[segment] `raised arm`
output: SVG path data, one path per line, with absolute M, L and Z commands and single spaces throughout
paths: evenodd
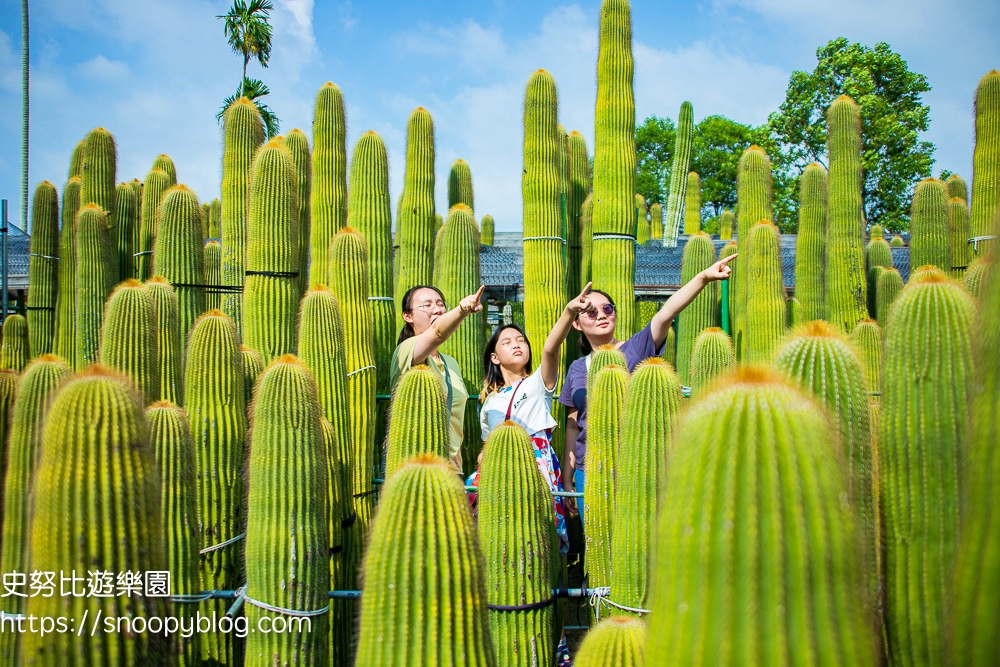
M 416 336 L 412 360 L 413 365 L 419 364 L 435 353 L 438 348 L 454 333 L 469 314 L 482 311 L 481 299 L 485 286 L 481 285 L 477 292 L 462 299 L 459 305 L 438 317 L 427 330 Z
M 650 324 L 652 337 L 656 348 L 660 347 L 665 340 L 673 320 L 701 291 L 705 286 L 714 281 L 726 279 L 730 276 L 732 269 L 727 264 L 736 257 L 738 253 L 724 258 L 701 272 L 675 292 L 664 304 L 653 318 Z
M 559 350 L 572 328 L 573 321 L 583 312 L 593 310 L 589 295 L 592 283 L 589 282 L 579 296 L 568 303 L 559 319 L 550 332 L 544 344 L 541 365 L 542 380 L 546 388 L 553 390 L 558 379 L 559 367 Z

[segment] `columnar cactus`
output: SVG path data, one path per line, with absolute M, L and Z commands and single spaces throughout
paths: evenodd
M 583 285 L 592 280 L 592 229 L 593 195 L 589 193 L 581 206 L 580 223 L 580 242 L 581 248 L 580 271 L 580 284 Z
M 955 198 L 959 198 L 968 206 L 968 188 L 964 179 L 957 174 L 952 174 L 945 181 L 949 199 Z
M 243 366 L 235 323 L 219 310 L 206 312 L 191 330 L 185 357 L 185 407 L 190 423 L 196 458 L 200 550 L 204 551 L 200 560 L 200 584 L 202 590 L 236 589 L 241 581 L 241 564 L 243 548 L 239 538 L 244 529 L 244 446 L 247 422 L 243 382 Z M 214 660 L 224 664 L 234 664 L 234 642 L 230 634 L 212 633 L 201 638 L 201 656 L 204 661 Z M 214 600 L 208 605 L 219 617 L 226 613 L 229 603 L 223 600 Z
M 206 230 L 207 238 L 218 240 L 222 237 L 220 228 L 221 222 L 221 203 L 220 199 L 216 198 L 211 201 L 209 210 L 208 223 Z
M 812 163 L 806 167 L 800 178 L 799 189 L 799 220 L 795 259 L 795 293 L 802 307 L 803 317 L 806 321 L 822 319 L 826 316 L 825 299 L 826 238 L 827 234 L 827 171 L 820 163 Z
M 449 457 L 449 431 L 450 407 L 446 406 L 440 380 L 429 368 L 418 366 L 403 374 L 393 393 L 390 416 L 386 455 L 386 478 L 390 477 L 408 459 L 422 452 L 429 452 L 444 458 Z
M 734 336 L 735 332 L 733 325 L 735 319 L 736 305 L 735 301 L 736 297 L 735 288 L 736 272 L 733 270 L 728 281 L 729 285 L 728 294 L 728 303 L 730 331 Z M 737 241 L 731 240 L 722 247 L 719 252 L 719 260 L 723 259 L 738 252 L 739 248 Z M 722 317 L 722 288 L 720 284 L 719 291 L 719 309 L 720 324 Z M 731 268 L 735 261 L 729 263 Z
M 613 526 L 611 552 L 611 599 L 617 604 L 633 608 L 647 608 L 651 577 L 650 563 L 652 558 L 658 498 L 665 484 L 666 462 L 676 419 L 682 403 L 680 382 L 670 366 L 661 359 L 653 357 L 639 364 L 629 380 L 624 402 L 620 439 L 614 462 L 615 474 L 624 482 L 614 487 Z
M 597 75 L 597 89 L 593 183 L 592 244 L 592 277 L 595 288 L 606 291 L 621 308 L 618 317 L 618 326 L 625 334 L 634 330 L 634 314 L 635 232 L 634 195 L 636 191 L 635 114 L 633 84 L 633 65 L 630 8 L 627 0 L 602 0 Z
M 567 226 L 567 293 L 571 296 L 579 293 L 586 281 L 581 283 L 582 259 L 583 254 L 581 216 L 583 204 L 591 189 L 590 163 L 585 139 L 579 132 L 574 130 L 568 136 L 569 164 L 569 189 L 566 205 L 568 215 Z
M 685 100 L 680 108 L 672 160 L 667 207 L 665 214 L 664 246 L 675 247 L 684 216 L 687 183 L 690 164 L 694 130 L 692 104 Z
M 903 283 L 902 278 L 898 271 L 894 269 L 887 269 L 880 274 L 878 280 L 876 288 L 877 311 L 876 318 L 880 326 L 884 329 L 888 323 L 890 310 L 897 297 L 903 288 Z
M 143 196 L 143 183 L 136 178 L 134 178 L 129 184 L 135 194 L 137 210 L 135 223 L 133 227 L 133 231 L 137 230 L 141 221 L 141 217 Z M 135 265 L 134 254 L 133 257 L 133 274 L 135 271 Z M 133 251 L 134 249 L 134 237 L 133 239 Z
M 329 528 L 326 502 L 327 484 L 327 463 L 315 382 L 305 365 L 291 354 L 277 357 L 259 378 L 254 402 L 248 473 L 249 493 L 247 502 L 245 611 L 250 624 L 257 628 L 262 618 L 279 619 L 282 613 L 264 608 L 268 605 L 299 612 L 316 612 L 310 625 L 282 633 L 250 633 L 247 637 L 246 664 L 264 666 L 282 664 L 322 665 L 328 663 L 328 614 L 321 612 L 329 607 Z
M 914 189 L 911 211 L 910 232 L 910 260 L 913 267 L 932 265 L 936 266 L 947 273 L 951 273 L 951 260 L 948 199 L 944 183 L 938 179 L 928 178 L 919 182 Z
M 695 172 L 690 172 L 687 177 L 687 182 L 685 202 L 684 225 L 684 234 L 693 234 L 701 230 L 701 180 L 699 175 Z
M 718 377 L 728 372 L 736 366 L 735 352 L 730 337 L 719 327 L 710 327 L 702 332 L 695 341 L 689 373 L 692 397 L 697 396 Z
M 166 192 L 171 187 L 166 172 L 160 169 L 153 169 L 147 174 L 143 187 L 143 204 L 140 214 L 139 223 L 135 227 L 134 254 L 134 261 L 133 268 L 135 277 L 143 281 L 148 280 L 153 274 L 154 257 L 153 252 L 160 208 L 161 203 Z
M 160 387 L 156 306 L 150 293 L 135 279 L 129 279 L 117 286 L 107 301 L 101 335 L 100 360 L 103 365 L 123 375 L 142 396 L 145 406 L 159 399 Z
M 247 418 L 250 419 L 252 415 L 252 405 L 256 383 L 259 377 L 264 372 L 265 364 L 263 358 L 256 350 L 246 345 L 240 345 L 240 352 L 243 363 L 243 383 L 245 402 L 247 409 Z
M 874 305 L 877 301 L 877 279 L 881 272 L 877 268 L 887 269 L 893 267 L 891 249 L 888 243 L 881 237 L 873 237 L 869 242 L 866 248 L 867 296 L 869 316 L 876 317 L 876 310 Z
M 557 549 L 551 492 L 537 466 L 534 448 L 525 430 L 512 422 L 505 422 L 490 434 L 481 466 L 478 502 L 478 533 L 484 556 L 486 587 L 491 635 L 498 664 L 524 667 L 550 664 L 555 652 L 553 626 L 552 582 L 553 556 Z M 532 605 L 536 608 L 515 609 Z M 432 375 L 431 380 L 440 385 Z
M 588 371 L 587 382 L 588 392 L 592 386 L 598 372 L 606 366 L 614 365 L 623 368 L 627 368 L 627 363 L 623 353 L 613 345 L 603 345 L 593 350 L 591 357 L 591 362 Z
M 770 360 L 773 351 L 779 343 L 785 332 L 786 311 L 781 262 L 779 232 L 773 224 L 763 220 L 750 231 L 748 242 L 749 250 L 747 260 L 743 265 L 746 269 L 745 278 L 741 277 L 741 281 L 748 288 L 745 314 L 745 345 L 743 358 L 747 361 L 764 363 Z
M 773 192 L 770 160 L 762 148 L 753 145 L 742 154 L 738 164 L 737 183 L 738 206 L 737 211 L 737 242 L 740 255 L 730 265 L 734 267 L 730 282 L 730 298 L 733 303 L 731 325 L 738 359 L 743 360 L 746 355 L 748 331 L 746 321 L 749 295 L 758 291 L 748 268 L 751 250 L 751 230 L 762 220 L 773 220 Z M 749 289 L 754 284 L 754 290 Z
M 459 157 L 452 165 L 449 173 L 448 188 L 448 204 L 449 210 L 455 205 L 460 203 L 467 206 L 474 211 L 474 196 L 471 170 L 468 164 Z
M 718 305 L 717 285 L 713 282 L 706 286 L 684 310 L 679 317 L 678 328 L 677 373 L 683 385 L 690 385 L 689 371 L 695 340 L 704 329 L 718 325 Z M 685 245 L 682 261 L 681 284 L 685 284 L 716 262 L 714 245 L 710 237 L 703 232 L 698 231 L 692 234 Z
M 161 530 L 160 482 L 148 429 L 137 397 L 124 380 L 110 370 L 98 365 L 67 383 L 56 396 L 46 418 L 41 437 L 34 480 L 30 530 L 30 571 L 88 572 L 96 569 L 112 573 L 160 571 L 166 567 Z M 78 666 L 92 663 L 166 665 L 172 662 L 171 638 L 161 632 L 97 633 L 83 641 L 71 633 L 26 633 L 21 637 L 24 664 Z M 140 588 L 129 595 L 89 596 L 34 596 L 27 598 L 26 613 L 38 617 L 109 618 L 169 616 L 172 610 L 166 598 L 143 595 Z
M 247 235 L 252 164 L 258 149 L 264 142 L 264 129 L 260 114 L 255 104 L 244 96 L 230 104 L 223 117 L 224 137 L 223 171 L 221 188 L 222 212 L 220 227 L 222 250 L 222 279 L 224 285 L 236 287 L 244 286 L 248 240 Z M 239 292 L 227 292 L 222 295 L 222 309 L 235 323 L 238 331 L 242 331 L 243 321 L 243 294 Z
M 736 216 L 731 210 L 724 210 L 720 217 L 720 227 L 719 236 L 720 240 L 732 240 L 733 236 L 733 230 L 736 223 Z M 801 232 L 801 224 L 800 226 L 800 234 Z
M 494 226 L 495 225 L 493 217 L 490 215 L 485 215 L 481 221 L 481 245 L 486 246 L 492 246 L 494 243 L 494 235 L 495 231 Z
M 139 221 L 139 203 L 135 188 L 128 181 L 116 185 L 116 215 L 114 221 L 114 240 L 118 269 L 118 282 L 135 276 L 134 262 L 134 246 L 136 225 Z
M 299 289 L 299 254 L 297 220 L 297 201 L 294 163 L 287 149 L 273 139 L 258 151 L 253 163 L 249 196 L 249 212 L 247 228 L 246 269 L 243 296 L 243 341 L 259 352 L 266 365 L 273 358 L 296 351 L 296 326 L 298 307 L 301 296 Z
M 640 194 L 636 194 L 635 198 L 636 202 L 636 218 L 637 224 L 636 237 L 636 241 L 639 245 L 643 245 L 647 244 L 651 237 L 651 224 L 648 215 L 647 205 L 644 197 Z
M 159 154 L 154 160 L 152 167 L 163 170 L 168 176 L 170 188 L 178 184 L 175 165 L 172 159 L 167 154 Z
M 491 667 L 496 664 L 487 612 L 487 599 L 481 553 L 462 483 L 442 458 L 423 453 L 410 460 L 387 481 L 371 533 L 363 567 L 364 574 L 356 667 L 380 667 L 387 664 Z M 413 618 L 422 619 L 418 626 L 412 625 Z
M 59 220 L 58 197 L 55 186 L 44 180 L 36 187 L 32 201 L 32 215 L 30 233 L 29 280 L 27 318 L 31 358 L 53 351 L 59 264 Z
M 70 167 L 69 166 L 68 178 L 80 177 L 82 173 L 86 143 L 86 137 L 76 143 L 71 154 Z
M 776 373 L 762 367 L 749 366 L 738 371 L 727 382 L 698 399 L 679 422 L 659 512 L 649 635 L 645 656 L 649 665 L 696 665 L 701 664 L 792 665 L 804 660 L 816 665 L 878 665 L 878 644 L 862 568 L 858 567 L 862 544 L 853 508 L 842 500 L 849 488 L 844 457 L 829 441 L 837 438 L 820 406 Z
M 803 319 L 800 302 L 795 297 L 789 297 L 785 300 L 786 310 L 786 328 L 793 328 L 798 326 L 803 323 Z
M 869 268 L 867 274 L 867 281 L 868 291 L 867 298 L 868 302 L 867 307 L 868 313 L 870 317 L 877 317 L 877 282 L 879 277 L 886 269 L 881 266 L 876 265 Z
M 993 235 L 994 212 L 1000 199 L 1000 71 L 993 69 L 980 80 L 976 90 L 975 107 L 975 140 L 970 218 L 971 236 Z M 978 243 L 978 256 L 987 255 L 997 244 L 995 240 Z
M 676 333 L 674 327 L 668 329 L 661 358 L 670 363 L 672 367 L 676 367 Z
M 338 231 L 346 225 L 347 215 L 347 183 L 346 120 L 342 93 L 338 86 L 328 81 L 318 92 L 314 109 L 312 166 L 313 184 L 310 203 L 311 212 L 309 285 L 324 284 L 328 278 L 327 255 L 331 242 Z
M 880 239 L 884 238 L 884 232 L 882 226 L 877 224 L 875 224 L 870 227 L 869 232 L 869 238 L 874 239 L 878 238 Z
M 876 321 L 871 319 L 865 319 L 860 322 L 852 333 L 851 338 L 864 372 L 865 380 L 871 396 L 871 401 L 876 403 L 880 402 L 883 347 L 883 340 L 882 329 Z M 872 431 L 874 444 L 875 429 L 873 424 Z
M 904 240 L 900 236 L 896 236 L 891 239 L 889 243 L 891 248 L 900 248 L 905 246 Z
M 649 324 L 655 315 L 662 306 L 662 302 L 648 301 L 638 301 L 639 313 L 639 320 L 640 330 Z
M 410 114 L 407 129 L 407 151 L 403 190 L 399 203 L 395 242 L 398 247 L 395 255 L 396 265 L 395 276 L 394 307 L 398 311 L 404 295 L 412 286 L 430 284 L 432 280 L 435 242 L 435 213 L 434 192 L 435 180 L 434 167 L 435 163 L 433 119 L 426 109 L 419 107 Z M 395 321 L 397 330 L 404 326 L 400 314 Z
M 663 235 L 663 213 L 662 206 L 657 202 L 652 205 L 649 210 L 651 231 L 650 238 L 654 240 L 661 240 Z
M 181 334 L 178 301 L 176 293 L 167 280 L 159 276 L 155 276 L 144 284 L 144 288 L 150 295 L 154 304 L 156 327 L 156 346 L 159 382 L 158 397 L 162 400 L 179 405 L 184 403 L 183 378 L 183 363 L 185 336 Z
M 948 208 L 949 212 L 950 246 L 951 250 L 951 271 L 954 278 L 961 278 L 969 264 L 971 254 L 968 242 L 970 237 L 969 224 L 969 213 L 966 201 L 962 198 L 954 197 L 949 200 Z
M 76 220 L 80 206 L 80 189 L 81 181 L 78 175 L 70 178 L 63 190 L 62 207 L 60 212 L 61 228 L 59 234 L 58 292 L 56 302 L 56 312 L 54 352 L 73 366 L 75 362 L 76 281 Z
M 221 254 L 222 250 L 221 243 L 215 240 L 209 240 L 203 247 L 203 262 L 206 285 L 211 286 L 205 288 L 205 306 L 207 310 L 221 308 L 221 290 L 217 288 L 222 285 L 221 268 Z
M 113 288 L 118 274 L 106 213 L 96 204 L 88 204 L 82 207 L 78 216 L 75 230 L 77 251 L 75 284 L 76 294 L 75 350 L 76 354 L 75 368 L 79 370 L 98 360 L 100 336 L 104 313 L 105 303 Z
M 299 261 L 299 295 L 304 294 L 309 287 L 307 268 L 309 263 L 311 218 L 310 211 L 311 185 L 311 159 L 308 139 L 301 130 L 293 129 L 285 138 L 285 146 L 288 150 L 295 166 L 296 179 Z
M 176 290 L 179 309 L 179 323 L 181 334 L 185 339 L 196 319 L 206 311 L 204 256 L 203 245 L 204 233 L 200 218 L 198 201 L 195 193 L 183 185 L 177 185 L 166 192 L 162 200 L 158 217 L 153 269 L 153 273 L 170 281 Z
M 980 257 L 972 262 L 965 274 L 963 278 L 964 286 L 971 295 L 976 298 L 980 298 L 982 284 L 989 265 L 988 261 L 989 257 Z
M 596 625 L 586 634 L 574 659 L 574 664 L 578 667 L 605 667 L 611 665 L 618 667 L 642 667 L 645 663 L 644 658 L 647 639 L 647 628 L 644 622 L 629 616 L 620 615 L 607 618 Z
M 107 214 L 109 221 L 114 220 L 116 211 L 116 198 L 115 191 L 117 155 L 115 141 L 111 133 L 101 126 L 90 131 L 87 135 L 81 179 L 81 205 L 96 204 Z

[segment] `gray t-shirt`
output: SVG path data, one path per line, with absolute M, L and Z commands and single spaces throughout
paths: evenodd
M 575 446 L 576 469 L 585 470 L 585 458 L 587 446 L 587 358 L 576 359 L 569 367 L 558 401 L 571 410 L 576 408 L 579 431 Z M 649 324 L 639 332 L 627 340 L 619 349 L 624 354 L 629 372 L 632 372 L 637 365 L 649 357 L 660 356 L 663 350 L 663 343 L 656 349 Z

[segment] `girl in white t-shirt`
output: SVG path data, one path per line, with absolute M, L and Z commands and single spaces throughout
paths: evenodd
M 527 431 L 534 446 L 537 464 L 551 491 L 562 491 L 563 487 L 558 455 L 551 446 L 552 433 L 558 425 L 552 415 L 552 405 L 559 372 L 559 351 L 578 315 L 592 308 L 589 297 L 590 287 L 589 282 L 582 293 L 568 304 L 545 341 L 540 367 L 532 373 L 531 347 L 524 332 L 515 324 L 499 326 L 486 345 L 484 356 L 484 370 L 485 378 L 480 418 L 482 435 L 484 442 L 496 427 L 508 420 L 515 422 Z M 553 496 L 557 532 L 559 536 L 561 554 L 568 551 L 568 538 L 563 497 Z M 478 487 L 478 471 L 468 479 L 468 485 Z M 476 499 L 474 495 L 469 498 L 474 504 Z

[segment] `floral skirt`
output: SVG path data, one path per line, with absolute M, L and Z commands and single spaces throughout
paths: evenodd
M 531 436 L 537 465 L 547 483 L 550 491 L 563 491 L 563 484 L 559 460 L 551 445 L 551 428 L 543 432 L 538 432 Z M 553 500 L 556 528 L 560 544 L 560 554 L 567 554 L 569 546 L 564 499 L 560 496 L 553 496 Z M 466 479 L 466 486 L 478 489 L 480 473 L 478 469 Z M 477 506 L 478 494 L 476 490 L 468 494 L 470 503 L 475 513 Z

